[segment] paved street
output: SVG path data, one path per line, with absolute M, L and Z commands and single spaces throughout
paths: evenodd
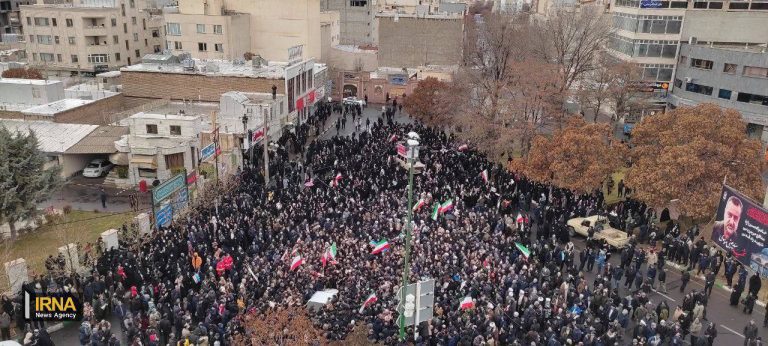
M 62 188 L 52 196 L 52 198 L 40 204 L 39 208 L 46 208 L 52 206 L 55 208 L 60 209 L 68 205 L 77 210 L 92 211 L 96 210 L 104 212 L 123 212 L 130 211 L 130 205 L 128 196 L 130 191 L 119 189 L 114 187 L 104 186 L 105 191 L 107 195 L 107 207 L 103 208 L 101 204 L 100 194 L 100 190 L 103 186 L 104 178 L 86 178 L 81 175 L 77 175 L 67 180 Z M 147 204 L 148 202 L 140 200 L 140 203 Z

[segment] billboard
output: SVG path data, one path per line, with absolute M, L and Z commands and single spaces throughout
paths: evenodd
M 768 274 L 768 211 L 758 204 L 752 201 L 731 187 L 724 185 L 712 233 L 712 241 L 724 249 L 742 264 L 762 274 Z

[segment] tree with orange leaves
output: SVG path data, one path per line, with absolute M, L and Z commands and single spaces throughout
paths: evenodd
M 607 176 L 620 168 L 623 164 L 622 158 L 626 151 L 624 146 L 613 138 L 611 129 L 608 124 L 589 124 L 580 118 L 571 118 L 564 129 L 556 131 L 551 138 L 538 136 L 533 140 L 528 156 L 513 162 L 512 168 L 519 171 L 531 179 L 541 182 L 551 183 L 557 187 L 569 189 L 583 193 L 591 192 L 600 187 Z
M 420 81 L 414 91 L 405 101 L 404 106 L 409 114 L 428 124 L 437 124 L 441 123 L 442 117 L 450 113 L 445 107 L 449 103 L 447 99 L 450 92 L 450 85 L 433 77 L 429 77 Z
M 624 183 L 633 190 L 633 197 L 653 206 L 666 206 L 670 200 L 678 199 L 681 213 L 694 218 L 706 218 L 714 213 L 723 181 L 727 178 L 727 184 L 739 190 L 748 196 L 760 200 L 765 188 L 760 174 L 764 168 L 760 141 L 747 138 L 746 125 L 737 111 L 724 109 L 712 104 L 703 104 L 693 107 L 684 107 L 662 114 L 644 118 L 633 130 L 631 155 L 633 163 L 626 176 Z

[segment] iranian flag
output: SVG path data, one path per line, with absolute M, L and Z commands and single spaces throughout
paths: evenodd
M 377 242 L 373 241 L 369 244 L 373 246 L 373 251 L 372 249 L 371 254 L 377 254 L 390 249 L 390 245 L 387 240 L 381 240 Z
M 515 242 L 515 245 L 518 250 L 527 258 L 530 256 L 530 250 L 524 245 L 518 242 Z
M 460 151 L 464 151 L 468 150 L 468 145 L 466 144 L 464 144 L 458 147 L 459 152 Z
M 475 303 L 473 299 L 469 296 L 467 296 L 461 301 L 460 305 L 460 309 L 463 310 L 473 309 L 475 307 Z
M 488 173 L 487 169 L 485 170 L 483 170 L 480 174 L 481 177 L 485 183 L 488 183 Z
M 377 297 L 375 293 L 376 292 L 373 292 L 366 298 L 358 312 L 362 314 L 365 308 L 370 305 L 376 302 L 377 301 Z
M 301 256 L 297 254 L 292 260 L 291 262 L 290 269 L 292 271 L 296 270 L 299 266 L 303 264 L 304 260 Z
M 440 212 L 440 204 L 438 203 L 437 202 L 434 206 L 431 216 L 432 219 L 436 221 L 439 216 Z
M 326 249 L 321 258 L 321 261 L 324 268 L 329 261 L 333 264 L 337 263 L 336 262 L 337 247 L 335 241 L 333 244 Z
M 425 205 L 426 201 L 422 198 L 412 207 L 413 212 L 417 212 L 419 209 Z
M 394 142 L 397 141 L 398 138 L 396 134 L 392 134 L 389 140 L 390 142 Z
M 332 187 L 337 187 L 339 182 L 342 178 L 342 177 L 341 173 L 337 173 L 337 174 L 334 178 L 330 183 L 329 185 Z
M 451 210 L 454 206 L 453 201 L 454 200 L 450 199 L 449 200 L 445 202 L 440 206 L 439 211 L 442 214 L 446 213 L 446 212 Z
M 304 184 L 305 187 L 313 187 L 314 185 L 313 179 L 308 179 L 310 180 L 307 180 Z
M 518 213 L 517 218 L 516 216 L 516 221 L 517 223 L 521 223 L 525 220 L 524 219 L 521 213 Z

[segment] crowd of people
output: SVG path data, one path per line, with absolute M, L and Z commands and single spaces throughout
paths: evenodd
M 398 344 L 397 293 L 403 270 L 402 250 L 409 207 L 407 194 L 408 176 L 394 145 L 412 131 L 420 135 L 419 160 L 424 166 L 414 178 L 413 242 L 409 282 L 432 277 L 435 281 L 433 320 L 408 329 L 408 340 L 425 345 L 682 345 L 687 338 L 695 346 L 713 345 L 718 330 L 713 323 L 705 324 L 708 290 L 688 292 L 680 306 L 651 302 L 652 289 L 666 290 L 667 261 L 674 261 L 712 274 L 725 263 L 726 273 L 745 271 L 696 238 L 696 231 L 681 232 L 673 223 L 662 231 L 654 225 L 655 211 L 630 199 L 606 210 L 602 193 L 577 194 L 527 180 L 486 159 L 482 154 L 457 142 L 452 135 L 418 124 L 398 124 L 380 119 L 370 129 L 307 144 L 306 150 L 295 149 L 301 159 L 292 163 L 285 152 L 272 162 L 273 184 L 268 185 L 258 169 L 247 166 L 239 175 L 233 189 L 219 194 L 215 200 L 137 244 L 121 243 L 120 248 L 101 252 L 92 273 L 85 277 L 60 275 L 54 280 L 39 277 L 26 285 L 37 292 L 76 291 L 85 302 L 84 321 L 79 329 L 81 345 L 119 345 L 123 339 L 130 345 L 230 345 L 235 340 L 252 340 L 242 318 L 246 314 L 263 314 L 286 307 L 303 307 L 317 290 L 338 289 L 338 294 L 322 308 L 306 312 L 327 340 L 343 340 L 359 322 L 367 326 L 369 339 L 389 345 Z M 569 238 L 566 220 L 600 213 L 623 223 L 647 228 L 619 252 L 620 264 L 611 263 L 608 245 L 589 236 L 584 249 L 578 249 Z M 52 345 L 41 325 L 25 325 L 29 344 Z M 303 149 L 308 133 L 307 127 L 290 140 Z M 334 109 L 330 105 L 314 123 L 323 124 Z M 110 320 L 119 320 L 122 336 L 112 333 Z M 385 241 L 389 250 L 372 251 Z M 585 273 L 595 271 L 595 280 L 588 280 Z M 374 294 L 377 301 L 363 304 Z M 329 248 L 337 249 L 329 260 Z

